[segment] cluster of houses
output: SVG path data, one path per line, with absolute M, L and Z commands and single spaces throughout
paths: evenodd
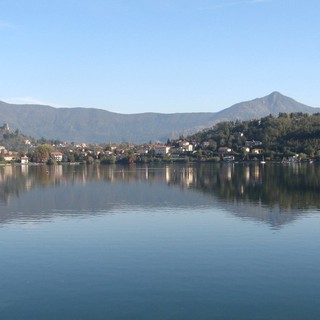
M 4 146 L 0 146 L 0 154 L 1 158 L 5 161 L 14 161 L 19 160 L 19 153 L 17 152 L 12 151 L 8 151 Z
M 169 154 L 173 158 L 178 157 L 185 154 L 195 153 L 198 146 L 196 143 L 191 143 L 187 141 L 179 141 L 178 147 L 174 147 L 165 145 L 158 145 L 154 146 L 155 155 L 164 156 Z M 248 153 L 258 155 L 263 154 L 264 150 L 262 147 L 262 141 L 251 140 L 246 142 L 242 148 L 243 153 Z M 225 146 L 221 146 L 217 148 L 217 153 L 223 160 L 227 161 L 234 160 L 234 152 L 231 147 Z M 208 141 L 203 141 L 200 146 L 203 149 L 208 148 L 210 144 Z
M 195 155 L 198 151 L 198 149 L 204 149 L 209 148 L 209 142 L 205 141 L 199 144 L 185 140 L 175 141 L 174 145 L 156 144 L 146 144 L 138 146 L 133 144 L 117 145 L 110 145 L 106 147 L 98 146 L 87 146 L 86 144 L 74 145 L 67 144 L 56 146 L 52 146 L 53 151 L 49 155 L 50 159 L 57 161 L 57 162 L 68 161 L 66 154 L 75 153 L 80 154 L 84 158 L 90 156 L 94 159 L 102 158 L 104 156 L 115 156 L 118 160 L 125 154 L 129 153 L 141 157 L 150 155 L 161 158 L 168 157 L 173 160 L 183 158 L 187 156 Z M 9 162 L 21 162 L 21 164 L 27 164 L 30 160 L 27 155 L 22 155 L 17 152 L 9 151 L 4 147 L 0 145 L 0 155 L 3 160 Z M 253 140 L 249 141 L 245 141 L 245 143 L 242 147 L 243 152 L 254 154 L 261 154 L 265 151 L 262 148 L 262 142 Z M 226 146 L 221 146 L 216 150 L 216 154 L 223 160 L 228 161 L 233 161 L 235 154 L 231 148 Z
M 194 151 L 194 145 L 187 141 L 178 141 L 178 145 L 176 147 L 164 145 L 154 145 L 153 148 L 154 152 L 156 156 L 164 156 L 169 154 L 169 153 L 173 156 L 178 156 L 182 154 L 189 153 Z
M 30 159 L 29 158 L 27 155 L 22 155 L 18 152 L 14 151 L 10 151 L 5 148 L 4 146 L 0 146 L 0 158 L 5 161 L 8 162 L 19 162 L 22 164 L 28 164 Z M 63 159 L 63 153 L 59 151 L 54 151 L 50 153 L 50 157 L 55 160 L 59 162 L 61 162 Z

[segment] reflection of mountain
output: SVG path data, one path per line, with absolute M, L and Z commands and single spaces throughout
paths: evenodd
M 172 208 L 195 207 L 203 206 L 210 207 L 221 207 L 241 218 L 252 218 L 256 220 L 266 222 L 273 226 L 280 226 L 296 218 L 302 210 L 320 208 L 320 201 L 318 194 L 320 183 L 320 167 L 311 165 L 294 165 L 286 167 L 279 165 L 266 165 L 254 164 L 250 165 L 234 164 L 217 165 L 213 164 L 185 165 L 129 167 L 119 166 L 56 166 L 48 167 L 8 166 L 0 168 L 0 222 L 7 222 L 18 219 L 22 221 L 38 220 L 45 217 L 49 218 L 53 215 L 85 215 L 89 213 L 111 212 L 142 206 L 148 208 L 152 211 L 160 207 L 167 206 Z

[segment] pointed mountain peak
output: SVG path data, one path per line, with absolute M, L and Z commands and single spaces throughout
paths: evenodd
M 239 120 L 258 119 L 271 114 L 277 117 L 281 113 L 292 113 L 297 112 L 310 113 L 314 113 L 318 111 L 317 109 L 300 103 L 289 97 L 284 95 L 277 91 L 274 91 L 268 95 L 261 98 L 257 98 L 249 101 L 245 101 L 234 105 L 229 108 L 223 110 L 218 113 L 220 118 L 224 120 Z
M 273 92 L 266 97 L 273 100 L 276 100 L 280 98 L 287 98 L 279 92 L 277 91 L 275 91 Z
M 277 91 L 275 91 L 273 92 L 267 96 L 261 99 L 266 100 L 272 104 L 288 104 L 293 102 L 294 100 L 291 98 L 284 95 Z
M 281 93 L 277 91 L 273 91 L 270 95 L 271 96 L 280 96 L 278 95 L 282 96 L 282 94 Z
M 277 91 L 273 91 L 269 96 L 277 97 L 283 95 L 281 93 Z

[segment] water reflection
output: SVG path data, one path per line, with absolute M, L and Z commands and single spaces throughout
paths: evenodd
M 299 209 L 320 208 L 319 189 L 320 183 L 319 166 L 295 165 L 286 167 L 279 165 L 262 166 L 258 164 L 256 165 L 234 165 L 224 166 L 207 171 L 205 168 L 200 168 L 194 187 L 205 192 L 213 192 L 218 197 L 227 201 L 232 201 L 253 202 L 271 207 L 278 206 L 284 210 L 289 210 L 293 208 Z
M 187 207 L 210 206 L 219 206 L 242 218 L 251 218 L 261 221 L 267 222 L 273 226 L 278 226 L 291 221 L 307 210 L 320 208 L 319 188 L 320 184 L 320 167 L 316 165 L 301 164 L 286 166 L 281 165 L 241 164 L 197 164 L 183 165 L 174 164 L 163 166 L 159 165 L 131 166 L 101 166 L 97 165 L 87 166 L 5 166 L 0 168 L 0 206 L 1 214 L 0 218 L 2 222 L 14 219 L 18 214 L 39 219 L 39 215 L 47 216 L 53 213 L 65 214 L 66 212 L 74 213 L 110 211 L 115 208 L 131 206 L 159 207 L 168 206 Z

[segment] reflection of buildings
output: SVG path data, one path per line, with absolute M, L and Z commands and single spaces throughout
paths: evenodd
M 250 167 L 248 166 L 247 165 L 244 169 L 244 173 L 245 181 L 248 181 L 246 182 L 250 181 Z
M 165 180 L 166 182 L 170 182 L 171 178 L 171 169 L 168 165 L 168 167 L 165 167 Z
M 29 170 L 29 166 L 27 165 L 22 165 L 21 168 L 21 172 L 23 175 L 27 175 Z
M 234 168 L 234 164 L 233 163 L 229 163 L 224 165 L 223 166 L 221 169 L 221 176 L 224 180 L 231 181 L 233 173 Z
M 258 164 L 253 164 L 255 165 L 246 165 L 243 170 L 244 172 L 244 177 L 246 182 L 250 183 L 255 183 L 262 180 L 262 169 L 263 167 Z
M 261 167 L 259 165 L 255 165 L 253 168 L 253 176 L 254 180 L 259 180 L 260 178 L 260 171 Z
M 102 181 L 106 183 L 121 181 L 127 182 L 144 181 L 174 185 L 188 188 L 215 195 L 228 201 L 243 201 L 247 199 L 269 205 L 279 204 L 284 207 L 294 206 L 293 202 L 300 202 L 304 207 L 308 202 L 318 208 L 318 192 L 320 185 L 320 171 L 318 166 L 291 166 L 287 167 L 272 165 L 263 166 L 258 163 L 249 165 L 232 163 L 224 164 L 176 164 L 151 164 L 126 166 L 116 165 L 71 165 L 47 166 L 43 165 L 35 166 L 16 166 L 12 165 L 0 167 L 0 176 L 1 198 L 7 201 L 9 195 L 17 195 L 21 192 L 29 190 L 36 186 L 48 186 L 56 184 L 72 184 L 77 183 L 86 184 L 90 181 Z M 294 193 L 295 197 L 290 198 Z
M 63 173 L 62 166 L 58 165 L 59 166 L 54 166 L 50 167 L 50 172 L 49 170 L 50 175 L 53 175 L 55 179 L 56 178 L 62 177 Z
M 0 201 L 5 203 L 8 207 L 17 198 L 23 198 L 21 194 L 36 187 L 40 190 L 46 190 L 47 202 L 52 200 L 50 187 L 58 190 L 61 187 L 67 187 L 76 199 L 80 209 L 97 207 L 97 211 L 107 205 L 117 206 L 118 201 L 126 201 L 130 204 L 141 205 L 145 198 L 149 198 L 150 206 L 160 206 L 170 198 L 171 204 L 180 201 L 189 205 L 194 205 L 193 194 L 200 194 L 201 201 L 221 206 L 239 217 L 249 217 L 256 220 L 265 221 L 274 226 L 278 226 L 293 220 L 298 208 L 320 208 L 320 200 L 318 196 L 318 192 L 320 185 L 320 167 L 312 165 L 292 167 L 265 165 L 267 166 L 238 164 L 152 164 L 139 166 L 135 165 L 129 166 L 114 165 L 98 166 L 93 165 L 37 166 L 10 166 L 0 167 Z M 68 195 L 65 195 L 66 203 L 72 207 Z M 45 207 L 45 200 L 39 199 L 39 203 Z M 64 195 L 60 193 L 56 205 Z M 181 194 L 178 189 L 189 189 Z M 194 199 L 199 201 L 199 197 L 195 195 Z M 72 188 L 75 184 L 80 188 Z M 187 193 L 189 203 L 185 197 Z
M 146 166 L 144 170 L 145 172 L 145 179 L 148 180 L 149 176 L 148 172 L 148 168 Z
M 192 167 L 186 167 L 182 169 L 181 170 L 181 182 L 186 186 L 190 186 L 194 181 L 194 177 L 193 172 L 194 168 Z
M 4 176 L 9 177 L 11 177 L 13 175 L 13 171 L 15 167 L 11 165 L 7 165 L 9 166 L 5 166 L 3 167 L 4 173 L 3 171 Z

